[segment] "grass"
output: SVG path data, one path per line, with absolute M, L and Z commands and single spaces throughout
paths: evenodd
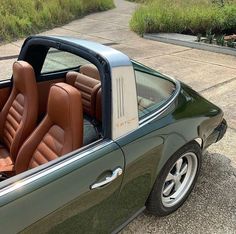
M 1 1 L 0 8 L 0 41 L 10 40 L 25 36 L 30 34 L 34 34 L 46 29 L 49 29 L 56 26 L 64 24 L 72 20 L 82 16 L 89 13 L 93 12 L 106 10 L 114 7 L 113 0 L 8 0 L 6 1 Z
M 201 34 L 205 35 L 209 31 L 217 35 L 223 34 L 236 33 L 236 0 L 230 0 L 226 1 L 220 0 L 145 0 L 145 3 L 140 6 L 133 15 L 130 24 L 131 29 L 139 34 L 147 33 L 170 32 L 193 34 L 194 35 Z M 134 0 L 132 1 L 140 2 L 140 0 Z

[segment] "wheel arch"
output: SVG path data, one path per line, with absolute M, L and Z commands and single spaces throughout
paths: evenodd
M 201 148 L 198 142 L 192 140 L 186 144 L 174 153 L 168 160 L 163 168 L 162 168 L 155 181 L 153 187 L 145 204 L 148 211 L 155 215 L 160 216 L 165 216 L 173 212 L 179 208 L 185 201 L 188 197 L 192 190 L 196 182 L 201 166 L 202 157 Z M 189 161 L 191 157 L 191 163 L 187 167 L 188 172 L 186 172 L 187 177 L 184 176 L 184 180 L 183 184 L 174 191 L 174 197 L 164 194 L 163 189 L 166 181 L 172 180 L 169 176 L 169 173 L 176 176 L 178 182 L 178 177 L 179 175 L 183 176 L 183 174 L 179 174 L 172 170 L 174 166 L 181 157 L 189 157 L 185 163 Z M 167 201 L 165 196 L 169 196 Z M 180 188 L 180 193 L 177 191 Z M 184 162 L 181 160 L 181 164 Z M 171 184 L 167 184 L 168 187 Z M 169 177 L 168 180 L 165 179 Z M 162 199 L 164 195 L 164 200 Z M 181 167 L 180 166 L 179 171 Z
M 202 150 L 203 146 L 203 139 L 199 137 L 198 137 L 193 140 L 199 145 Z
M 203 145 L 203 141 L 202 138 L 198 137 L 194 137 L 187 139 L 180 135 L 175 134 L 168 137 L 166 139 L 164 143 L 162 154 L 161 158 L 160 159 L 156 168 L 156 173 L 155 171 L 153 179 L 152 182 L 153 185 L 157 177 L 161 171 L 164 166 L 171 157 L 179 150 L 185 146 L 189 144 L 193 143 L 197 144 L 202 150 Z M 171 146 L 171 147 L 168 146 L 172 145 Z

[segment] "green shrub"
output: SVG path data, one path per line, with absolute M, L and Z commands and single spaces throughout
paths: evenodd
M 128 1 L 132 2 L 143 3 L 148 1 L 146 0 L 129 0 Z
M 1 1 L 0 10 L 0 41 L 9 40 L 28 35 L 32 33 L 34 34 L 39 32 L 43 30 L 51 28 L 55 26 L 61 25 L 81 16 L 88 13 L 110 9 L 114 6 L 113 0 L 9 0 L 5 1 Z
M 146 3 L 140 6 L 133 15 L 133 16 L 130 22 L 130 26 L 132 30 L 140 34 L 151 32 L 172 32 L 183 33 L 183 32 L 196 35 L 201 34 L 205 35 L 207 31 L 211 30 L 212 33 L 219 34 L 223 34 L 229 32 L 236 32 L 236 0 L 223 1 L 225 5 L 222 5 L 222 1 L 213 2 L 209 0 L 146 0 Z

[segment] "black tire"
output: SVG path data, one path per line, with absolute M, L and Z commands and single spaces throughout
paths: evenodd
M 149 212 L 157 216 L 164 216 L 168 215 L 178 209 L 185 201 L 191 192 L 196 182 L 200 170 L 201 164 L 202 152 L 200 147 L 196 142 L 192 142 L 187 144 L 177 151 L 167 162 L 159 174 L 155 182 L 151 192 L 146 203 L 146 207 Z M 182 194 L 185 194 L 177 203 L 172 206 L 165 206 L 163 202 L 163 194 L 164 194 L 163 190 L 165 184 L 170 182 L 166 182 L 167 176 L 172 169 L 176 162 L 184 155 L 186 155 L 186 153 L 191 153 L 196 155 L 197 160 L 197 164 L 194 171 L 195 175 L 194 174 L 192 178 L 192 182 L 188 182 L 190 187 Z M 173 192 L 174 190 L 176 188 L 173 188 Z

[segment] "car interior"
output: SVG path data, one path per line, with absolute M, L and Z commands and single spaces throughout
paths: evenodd
M 13 64 L 13 74 L 8 86 L 1 85 L 0 90 L 0 181 L 50 161 L 95 142 L 103 138 L 102 113 L 102 89 L 100 75 L 98 68 L 93 64 L 87 60 L 71 52 L 60 50 L 40 44 L 36 44 L 29 47 L 23 57 Z M 160 105 L 170 96 L 174 89 L 174 84 L 161 79 L 151 78 L 145 73 L 135 71 L 136 75 L 139 117 L 146 116 L 157 104 Z M 154 89 L 151 87 L 159 87 L 159 90 Z
M 77 66 L 76 69 L 68 70 L 64 71 L 65 76 L 61 78 L 61 73 L 48 79 L 37 81 L 35 69 L 28 62 L 19 60 L 13 64 L 12 87 L 0 88 L 0 95 L 1 101 L 0 106 L 1 110 L 0 115 L 0 180 L 4 180 L 12 176 L 20 173 L 48 162 L 98 140 L 102 137 L 102 119 L 101 98 L 102 92 L 99 72 L 95 65 L 89 63 Z

